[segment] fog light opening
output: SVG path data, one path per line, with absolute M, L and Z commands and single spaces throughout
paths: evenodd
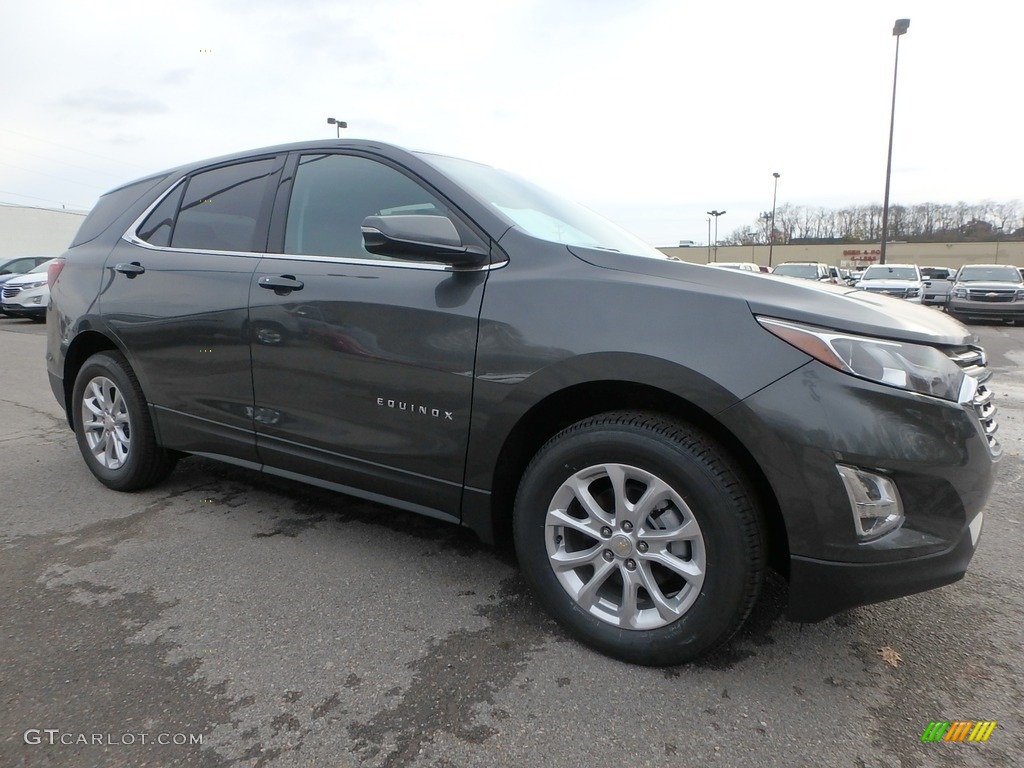
M 836 465 L 845 487 L 850 502 L 854 525 L 858 539 L 862 541 L 870 541 L 881 537 L 902 525 L 904 518 L 902 503 L 896 485 L 889 477 L 854 467 L 843 465 Z

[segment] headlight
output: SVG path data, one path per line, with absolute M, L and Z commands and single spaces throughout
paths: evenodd
M 967 288 L 956 288 L 953 292 L 953 296 L 956 298 L 967 298 Z
M 915 288 L 908 289 L 907 294 L 908 297 L 914 297 L 919 296 L 921 292 L 920 288 Z
M 31 289 L 40 287 L 47 284 L 47 279 L 43 277 L 43 279 L 27 283 L 22 283 L 20 287 L 22 291 L 23 290 Z
M 924 345 L 852 335 L 832 330 L 764 317 L 757 317 L 758 322 L 768 331 L 823 363 L 843 372 L 883 384 L 960 403 L 973 394 L 977 381 L 965 375 L 962 369 L 939 349 Z

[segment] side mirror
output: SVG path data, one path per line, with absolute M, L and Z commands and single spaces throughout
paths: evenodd
M 364 247 L 372 254 L 426 261 L 438 261 L 462 267 L 477 266 L 487 262 L 488 252 L 479 246 L 464 245 L 453 222 L 445 216 L 425 215 L 394 215 L 390 216 L 369 216 L 364 219 L 361 226 Z

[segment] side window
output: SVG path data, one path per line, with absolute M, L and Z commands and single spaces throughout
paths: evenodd
M 218 168 L 194 175 L 188 182 L 171 236 L 170 247 L 228 251 L 262 251 L 266 243 L 257 242 L 257 227 L 261 211 L 271 189 L 270 178 L 275 169 L 275 159 L 269 158 Z
M 179 203 L 182 197 L 185 185 L 180 183 L 151 213 L 139 228 L 137 234 L 139 238 L 155 246 L 165 247 L 170 244 L 172 230 Z
M 431 215 L 448 215 L 449 210 L 438 198 L 401 172 L 376 161 L 361 157 L 335 154 L 300 156 L 290 199 L 285 232 L 284 253 L 367 259 L 384 259 L 365 250 L 362 245 L 361 224 L 365 217 L 408 214 Z

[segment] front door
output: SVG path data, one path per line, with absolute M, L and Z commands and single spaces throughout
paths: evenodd
M 404 172 L 377 159 L 341 153 L 318 153 L 294 158 L 285 176 L 292 179 L 282 253 L 265 257 L 258 265 L 250 288 L 250 314 L 257 441 L 260 458 L 278 473 L 312 476 L 370 498 L 378 498 L 426 513 L 455 518 L 459 512 L 470 421 L 476 334 L 487 269 L 454 270 L 440 263 L 415 262 L 372 255 L 362 247 L 360 224 L 366 216 L 411 213 L 455 216 L 441 200 Z

